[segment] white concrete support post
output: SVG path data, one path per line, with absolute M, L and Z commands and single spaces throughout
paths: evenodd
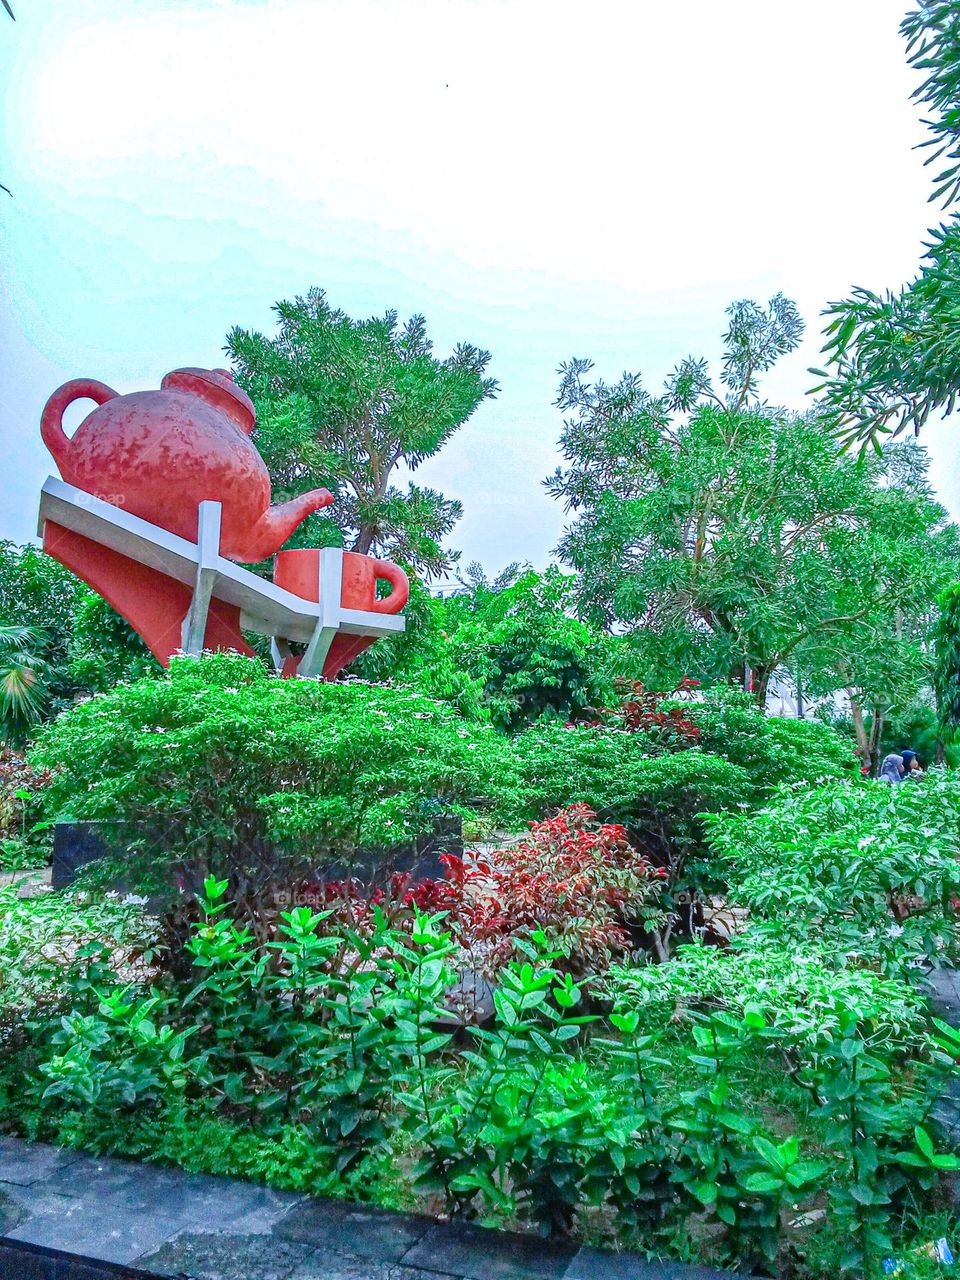
M 221 503 L 212 501 L 202 501 L 198 509 L 198 556 L 194 591 L 190 606 L 182 625 L 181 646 L 185 654 L 198 657 L 202 652 L 210 603 L 216 581 L 219 556 L 222 507 Z
M 332 642 L 340 626 L 343 564 L 343 550 L 339 548 L 322 548 L 319 558 L 319 581 L 318 585 L 319 615 L 314 631 L 307 648 L 298 665 L 297 674 L 304 677 L 320 676 Z
M 281 671 L 287 658 L 293 656 L 289 642 L 281 637 L 271 636 L 271 655 L 275 671 Z

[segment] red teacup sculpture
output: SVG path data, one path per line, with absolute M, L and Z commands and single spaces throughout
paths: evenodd
M 409 584 L 406 574 L 391 562 L 346 551 L 342 556 L 340 603 L 344 609 L 388 615 L 397 615 L 409 600 Z M 320 602 L 322 584 L 321 551 L 317 549 L 296 549 L 277 553 L 274 563 L 274 582 L 279 586 L 307 600 Z M 329 677 L 347 665 L 375 641 L 375 636 L 338 635 L 332 640 L 323 669 L 324 675 Z M 285 675 L 296 674 L 298 659 L 290 655 L 285 657 L 282 670 Z M 392 590 L 386 597 L 377 597 L 377 584 L 380 580 L 391 584 Z
M 234 649 L 252 654 L 241 633 L 241 625 L 278 637 L 305 640 L 315 628 L 324 648 L 313 645 L 311 673 L 332 676 L 384 631 L 402 629 L 399 619 L 378 625 L 377 615 L 396 614 L 407 600 L 407 579 L 395 565 L 346 552 L 334 567 L 342 578 L 342 595 L 320 609 L 319 550 L 280 554 L 275 579 L 281 591 L 227 561 L 258 562 L 273 554 L 307 516 L 334 501 L 327 489 L 314 490 L 277 507 L 270 507 L 270 477 L 250 436 L 255 424 L 254 405 L 227 371 L 186 368 L 167 373 L 159 389 L 121 396 L 99 381 L 79 378 L 64 385 L 48 399 L 40 429 L 66 483 L 47 481 L 40 505 L 45 550 L 83 579 L 132 624 L 164 666 L 180 648 Z M 62 416 L 68 404 L 88 398 L 98 403 L 71 438 L 63 431 Z M 385 601 L 376 599 L 376 578 L 392 581 L 395 590 Z M 282 644 L 284 675 L 296 674 L 300 664 Z M 300 612 L 292 595 L 311 603 Z

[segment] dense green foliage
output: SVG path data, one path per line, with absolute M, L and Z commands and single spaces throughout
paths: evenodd
M 808 967 L 780 951 L 747 948 L 708 960 L 703 950 L 689 950 L 665 967 L 610 974 L 606 1019 L 584 1011 L 585 988 L 564 971 L 537 932 L 501 974 L 493 1023 L 469 1030 L 460 1046 L 438 1023 L 455 972 L 453 943 L 439 916 L 374 914 L 367 930 L 328 924 L 306 907 L 282 915 L 267 965 L 251 933 L 232 921 L 223 883 L 210 882 L 188 947 L 193 971 L 182 980 L 137 990 L 110 972 L 111 947 L 90 944 L 72 979 L 65 1017 L 34 1020 L 28 1045 L 16 1055 L 19 1123 L 34 1132 L 109 1150 L 146 1152 L 199 1167 L 258 1173 L 284 1185 L 329 1190 L 339 1169 L 355 1194 L 371 1194 L 377 1172 L 396 1180 L 412 1159 L 407 1190 L 440 1194 L 450 1210 L 520 1220 L 561 1235 L 586 1225 L 648 1248 L 682 1248 L 695 1219 L 712 1224 L 702 1243 L 714 1262 L 771 1262 L 785 1244 L 803 1248 L 803 1237 L 786 1235 L 785 1207 L 809 1206 L 828 1196 L 832 1220 L 846 1225 L 838 1270 L 859 1274 L 892 1247 L 891 1230 L 917 1194 L 958 1161 L 938 1154 L 924 1117 L 950 1061 L 926 1041 L 915 997 L 899 983 L 854 971 L 830 987 L 827 953 L 814 954 Z M 757 1088 L 776 1058 L 785 1061 L 773 1110 Z M 239 1142 L 231 1165 L 223 1137 L 233 1131 Z M 215 1137 L 206 1160 L 198 1153 L 200 1134 Z
M 956 950 L 954 900 L 960 891 L 960 790 L 947 773 L 895 788 L 860 781 L 851 743 L 820 722 L 771 719 L 743 692 L 681 690 L 673 702 L 626 687 L 622 708 L 569 726 L 559 705 L 509 734 L 406 686 L 280 680 L 238 655 L 176 660 L 167 676 L 136 680 L 70 708 L 42 732 L 30 759 L 52 771 L 43 793 L 47 814 L 141 824 L 156 863 L 224 872 L 207 882 L 199 915 L 178 936 L 99 894 L 79 909 L 67 898 L 0 902 L 0 985 L 15 1046 L 0 1070 L 0 1104 L 10 1123 L 35 1136 L 409 1207 L 438 1196 L 449 1211 L 726 1263 L 803 1267 L 807 1276 L 871 1273 L 956 1160 L 941 1152 L 928 1113 L 954 1062 L 930 1037 L 915 963 L 949 959 Z M 244 859 L 269 844 L 307 862 L 364 843 L 390 843 L 425 827 L 438 803 L 514 825 L 564 809 L 520 842 L 460 866 L 442 883 L 394 880 L 371 901 L 358 886 L 322 890 L 310 905 L 250 914 Z M 723 884 L 752 921 L 726 952 L 689 942 L 692 917 L 680 904 Z M 426 606 L 458 617 L 441 638 L 452 649 L 485 609 L 520 618 L 552 583 L 522 576 L 506 601 L 486 600 L 481 591 Z M 492 1022 L 477 1015 L 463 982 L 481 972 L 496 981 Z M 797 1232 L 795 1214 L 825 1202 L 831 1215 L 823 1231 Z M 456 1038 L 445 1021 L 454 1010 L 469 1019 Z
M 508 737 L 410 689 L 346 682 L 283 681 L 240 656 L 219 655 L 175 661 L 168 676 L 138 680 L 75 706 L 40 733 L 31 760 L 53 772 L 43 798 L 49 819 L 91 819 L 121 825 L 124 843 L 145 846 L 159 863 L 193 860 L 227 856 L 240 866 L 259 864 L 265 845 L 308 863 L 322 862 L 329 850 L 392 845 L 428 828 L 438 805 L 469 815 L 483 814 L 512 828 L 574 802 L 586 802 L 605 819 L 624 823 L 679 887 L 688 856 L 701 846 L 701 813 L 758 801 L 777 782 L 840 776 L 854 764 L 850 749 L 825 725 L 789 724 L 765 717 L 745 700 L 719 694 L 691 706 L 706 748 L 675 749 L 647 733 L 546 719 Z
M 158 665 L 133 629 L 101 598 L 37 546 L 0 542 L 0 728 L 7 739 L 21 742 L 38 720 L 55 713 L 77 697 L 105 690 L 117 682 L 160 671 Z
M 570 720 L 610 696 L 609 659 L 603 637 L 572 616 L 574 585 L 571 579 L 552 568 L 541 576 L 529 570 L 509 585 L 491 588 L 482 582 L 443 600 L 442 626 L 456 666 L 469 672 L 482 686 L 484 700 L 494 723 L 511 731 L 547 716 Z
M 52 894 L 20 900 L 15 885 L 0 889 L 0 1027 L 5 1035 L 28 1019 L 48 1011 L 58 1012 L 71 994 L 71 984 L 87 972 L 87 958 L 83 949 L 93 943 L 106 949 L 115 973 L 124 973 L 128 982 L 137 976 L 136 964 L 152 961 L 154 944 L 152 922 L 142 916 L 142 899 L 126 903 L 116 894 L 83 903 Z
M 747 773 L 750 786 L 744 798 L 752 802 L 768 796 L 772 790 L 785 784 L 812 784 L 839 777 L 856 775 L 859 766 L 850 741 L 822 722 L 815 720 L 788 719 L 765 714 L 751 697 L 737 690 L 718 688 L 702 700 L 682 702 L 684 715 L 699 731 L 699 745 L 703 751 L 725 756 Z
M 955 898 L 960 894 L 960 786 L 951 772 L 895 787 L 879 782 L 854 784 L 836 782 L 783 799 L 756 814 L 707 816 L 712 852 L 724 863 L 728 880 L 736 886 L 738 900 L 750 906 L 756 929 L 769 927 L 778 939 L 800 946 L 811 936 L 834 951 L 838 963 L 862 964 L 899 974 L 919 958 L 953 957 L 956 946 Z
M 425 825 L 418 802 L 438 798 L 459 806 L 475 795 L 491 795 L 500 739 L 491 727 L 467 726 L 454 712 L 411 691 L 348 682 L 282 681 L 257 663 L 232 654 L 176 660 L 166 678 L 141 680 L 75 706 L 41 733 L 33 758 L 54 771 L 46 796 L 48 811 L 57 816 L 138 824 L 161 857 L 169 847 L 183 857 L 193 852 L 209 856 L 220 845 L 252 850 L 270 839 L 312 849 L 396 842 Z
M 865 447 L 912 427 L 917 432 L 932 412 L 953 410 L 960 385 L 960 342 L 956 318 L 960 304 L 960 223 L 955 212 L 948 221 L 933 230 L 919 274 L 901 290 L 882 293 L 858 286 L 847 299 L 831 304 L 825 313 L 830 319 L 825 332 L 828 369 L 812 371 L 826 379 L 817 389 L 837 416 L 842 436 Z M 950 161 L 938 174 L 932 198 L 955 204 L 960 186 L 960 14 L 953 0 L 926 0 L 906 16 L 901 25 L 911 65 L 925 77 L 912 95 L 925 110 L 932 151 L 926 162 Z
M 859 462 L 843 454 L 823 416 L 770 409 L 757 401 L 755 377 L 798 341 L 801 327 L 793 305 L 779 295 L 764 312 L 751 303 L 734 303 L 725 340 L 724 394 L 714 388 L 703 361 L 685 361 L 659 396 L 646 392 L 638 375 L 626 373 L 615 385 L 587 381 L 588 360 L 566 363 L 557 403 L 567 413 L 560 443 L 566 464 L 546 483 L 575 515 L 557 550 L 578 571 L 575 588 L 578 611 L 596 625 L 627 627 L 635 675 L 663 687 L 688 674 L 712 680 L 738 678 L 763 700 L 774 672 L 785 666 L 802 674 L 818 695 L 845 688 L 863 701 L 906 681 L 912 693 L 924 667 L 918 656 L 932 596 L 956 575 L 960 542 L 928 486 L 925 456 L 915 449 L 894 450 L 880 458 Z
M 359 659 L 354 671 L 370 679 L 391 679 L 453 704 L 469 718 L 489 721 L 511 732 L 543 718 L 571 719 L 612 697 L 611 673 L 616 642 L 572 616 L 573 582 L 554 567 L 541 575 L 530 570 L 493 585 L 479 580 L 447 596 L 430 598 L 418 585 L 413 589 L 407 635 L 379 643 Z
M 446 572 L 453 560 L 443 541 L 461 514 L 461 505 L 432 489 L 410 484 L 405 494 L 390 481 L 400 463 L 413 470 L 444 446 L 484 399 L 495 394 L 496 382 L 483 376 L 490 354 L 464 342 L 444 361 L 434 356 L 423 316 L 415 316 L 398 329 L 397 312 L 358 321 L 331 307 L 320 289 L 312 289 L 306 296 L 276 304 L 279 329 L 275 338 L 234 327 L 226 341 L 239 381 L 254 399 L 259 419 L 254 439 L 271 472 L 276 501 L 325 485 L 335 493 L 336 503 L 327 515 L 310 518 L 297 533 L 295 545 L 345 545 L 351 550 L 397 559 L 429 574 Z

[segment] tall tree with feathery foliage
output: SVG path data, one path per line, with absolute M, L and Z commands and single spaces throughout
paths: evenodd
M 280 501 L 323 484 L 336 494 L 335 506 L 306 521 L 290 545 L 345 544 L 350 550 L 393 558 L 428 576 L 447 573 L 456 559 L 443 542 L 462 513 L 461 505 L 433 489 L 409 483 L 405 493 L 394 482 L 399 467 L 412 471 L 439 451 L 485 399 L 496 395 L 497 383 L 484 375 L 491 354 L 463 342 L 445 360 L 434 356 L 423 315 L 416 315 L 400 326 L 396 311 L 359 321 L 330 306 L 322 289 L 311 289 L 306 296 L 275 304 L 279 331 L 272 337 L 236 327 L 227 336 L 226 350 L 233 361 L 238 381 L 254 399 L 259 418 L 255 438 Z
M 576 603 L 580 615 L 594 624 L 628 632 L 638 674 L 664 688 L 686 674 L 708 679 L 741 678 L 763 702 L 773 671 L 801 660 L 823 685 L 874 688 L 876 670 L 862 661 L 864 651 L 897 645 L 897 619 L 925 615 L 936 592 L 956 576 L 959 537 L 928 489 L 925 452 L 912 443 L 860 461 L 843 452 L 824 416 L 769 408 L 758 400 L 757 377 L 800 340 L 801 323 L 792 303 L 778 295 L 766 310 L 746 301 L 731 306 L 721 390 L 713 386 L 704 360 L 684 360 L 659 396 L 646 392 L 638 375 L 627 373 L 614 385 L 586 380 L 591 363 L 577 359 L 563 366 L 558 405 L 568 413 L 560 440 L 565 464 L 545 483 L 575 516 L 557 550 L 577 570 Z

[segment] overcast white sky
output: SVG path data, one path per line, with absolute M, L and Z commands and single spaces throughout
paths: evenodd
M 419 475 L 465 503 L 454 543 L 493 570 L 516 558 L 546 563 L 564 517 L 539 484 L 557 462 L 556 365 L 573 354 L 591 356 L 604 376 L 639 368 L 653 387 L 687 353 L 717 355 L 728 301 L 783 291 L 796 299 L 808 323 L 808 341 L 765 384 L 769 398 L 801 408 L 819 346 L 820 308 L 855 283 L 896 287 L 915 270 L 927 226 L 939 218 L 916 144 L 922 137 L 897 27 L 907 0 L 686 0 L 292 0 L 13 0 L 18 22 L 0 21 L 0 79 L 5 93 L 0 177 L 15 197 L 0 196 L 0 429 L 6 460 L 0 476 L 0 537 L 33 537 L 38 491 L 52 465 L 39 439 L 39 413 L 48 394 L 69 376 L 92 375 L 123 391 L 155 386 L 170 367 L 223 364 L 222 339 L 230 325 L 270 327 L 272 302 L 319 284 L 349 314 L 424 311 L 440 355 L 463 339 L 489 348 L 502 390 Z M 941 500 L 960 516 L 956 419 L 926 430 Z

